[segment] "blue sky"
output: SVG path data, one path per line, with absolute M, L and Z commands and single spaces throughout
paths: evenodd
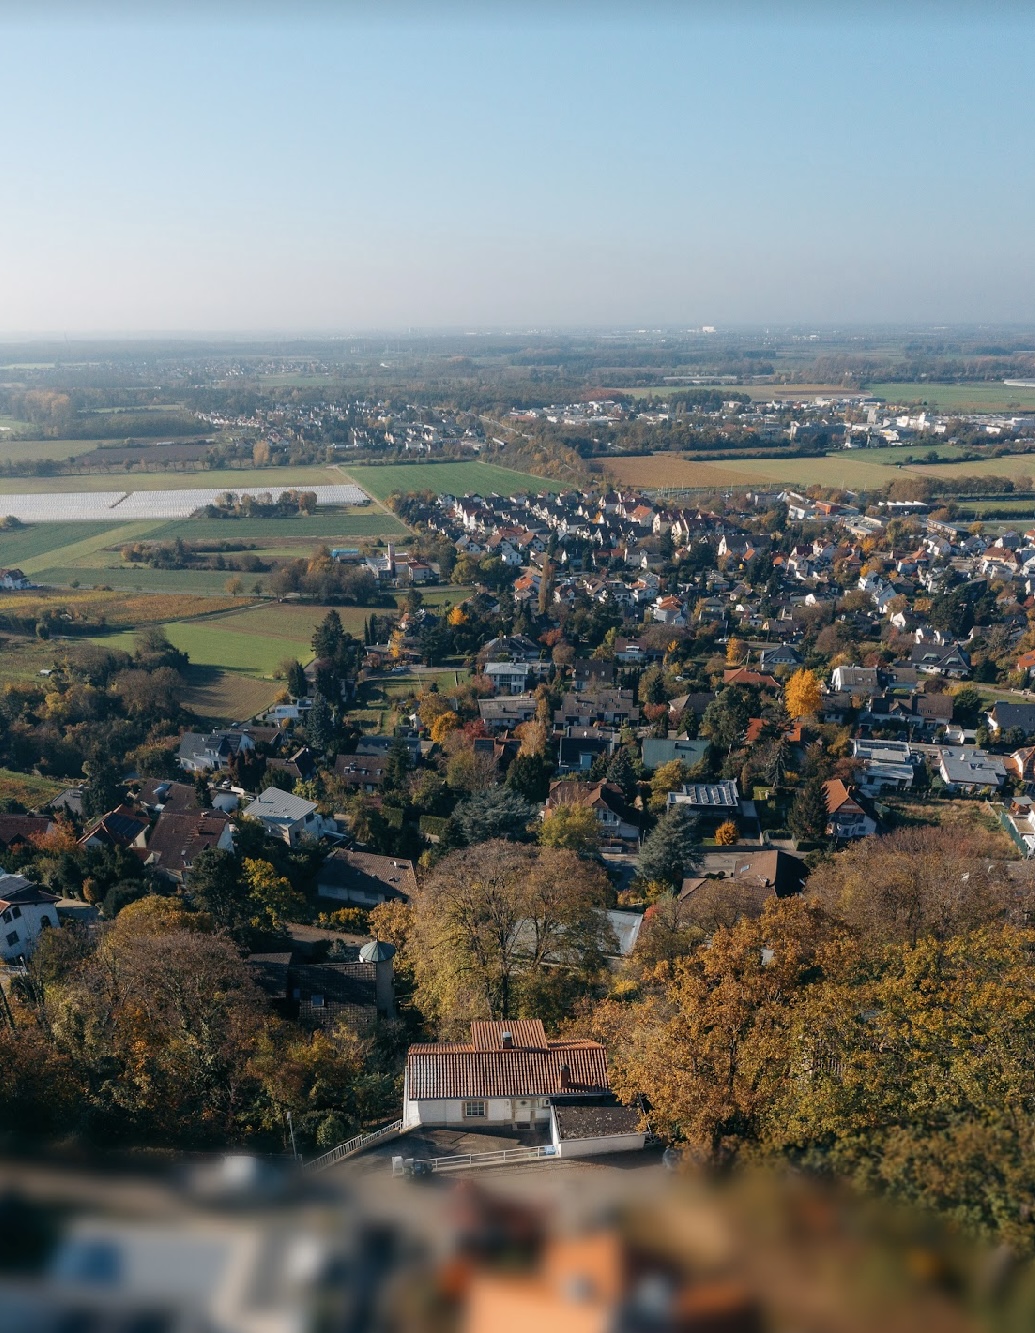
M 339 331 L 398 328 L 985 321 L 1035 323 L 1035 113 L 1031 96 L 1035 17 L 1025 6 L 839 6 L 835 20 L 823 6 L 650 4 L 508 4 L 489 12 L 477 7 L 307 6 L 288 16 L 249 6 L 161 8 L 144 24 L 126 7 L 35 9 L 32 21 L 0 4 L 5 122 L 0 215 L 0 331 Z

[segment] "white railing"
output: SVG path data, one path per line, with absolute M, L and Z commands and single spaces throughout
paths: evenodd
M 303 1170 L 307 1172 L 321 1171 L 354 1154 L 376 1141 L 380 1141 L 402 1132 L 404 1122 L 399 1119 L 374 1131 L 356 1136 L 303 1165 Z
M 522 1147 L 485 1152 L 426 1159 L 416 1159 L 436 1173 L 487 1167 L 552 1158 L 556 1158 L 557 1154 L 556 1148 L 551 1144 L 530 1147 Z M 399 1169 L 393 1162 L 393 1174 L 400 1174 Z M 404 1161 L 401 1169 L 405 1173 L 406 1165 Z

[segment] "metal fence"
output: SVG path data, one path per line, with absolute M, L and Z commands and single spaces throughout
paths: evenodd
M 384 1140 L 403 1131 L 403 1121 L 399 1119 L 374 1131 L 356 1136 L 303 1165 L 303 1171 L 311 1173 L 321 1171 L 358 1152 L 375 1142 Z

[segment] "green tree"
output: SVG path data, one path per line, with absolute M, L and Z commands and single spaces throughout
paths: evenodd
M 604 870 L 566 850 L 544 849 L 504 841 L 494 841 L 451 853 L 436 866 L 413 903 L 408 949 L 416 977 L 418 1006 L 446 1033 L 464 1032 L 472 1019 L 534 1016 L 540 1012 L 542 972 L 546 963 L 584 980 L 600 974 L 606 952 L 614 947 L 605 910 L 610 890 Z
M 589 806 L 566 802 L 551 810 L 543 821 L 539 839 L 542 846 L 572 850 L 582 857 L 594 856 L 599 850 L 601 841 L 601 829 L 595 813 Z
M 665 882 L 677 890 L 681 887 L 684 877 L 691 873 L 699 862 L 698 827 L 697 816 L 688 804 L 681 802 L 668 807 L 642 845 L 637 870 L 638 878 Z
M 288 667 L 286 683 L 287 688 L 292 697 L 297 698 L 305 697 L 308 692 L 308 684 L 304 669 L 297 660 L 293 660 Z
M 953 721 L 962 726 L 968 728 L 975 728 L 984 710 L 984 701 L 979 691 L 971 685 L 961 687 L 953 696 Z
M 257 929 L 279 933 L 289 920 L 298 920 L 305 916 L 306 906 L 304 897 L 294 889 L 287 878 L 278 874 L 270 862 L 249 858 L 242 861 L 242 872 L 248 893 L 247 904 L 250 924 Z
M 333 744 L 335 736 L 334 717 L 330 705 L 322 694 L 317 694 L 307 716 L 305 726 L 306 739 L 313 749 L 320 753 L 325 753 Z
M 510 764 L 505 779 L 505 785 L 533 803 L 540 803 L 546 800 L 554 769 L 552 763 L 542 754 L 523 754 L 519 753 Z
M 453 822 L 464 842 L 471 846 L 494 839 L 504 839 L 512 841 L 527 841 L 531 836 L 528 829 L 535 815 L 535 807 L 513 788 L 503 786 L 476 792 L 454 809 Z
M 194 861 L 188 874 L 187 891 L 190 901 L 208 914 L 219 927 L 231 932 L 238 930 L 245 921 L 247 889 L 242 882 L 240 867 L 233 853 L 226 849 L 208 848 L 201 852 Z
M 630 802 L 635 799 L 638 789 L 637 775 L 628 751 L 626 747 L 622 746 L 615 750 L 607 765 L 606 774 L 607 780 L 620 788 L 626 801 Z
M 798 790 L 793 800 L 788 820 L 790 829 L 795 836 L 804 840 L 814 840 L 824 836 L 829 818 L 823 782 L 819 776 L 807 780 Z

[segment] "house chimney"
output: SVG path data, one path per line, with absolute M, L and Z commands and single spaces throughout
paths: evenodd
M 570 1078 L 570 1067 L 566 1062 L 561 1064 L 560 1069 L 560 1084 L 562 1088 L 567 1088 L 571 1085 Z
M 506 1050 L 513 1049 L 513 1037 L 511 1031 L 504 1031 L 501 1035 L 501 1040 L 502 1048 Z

